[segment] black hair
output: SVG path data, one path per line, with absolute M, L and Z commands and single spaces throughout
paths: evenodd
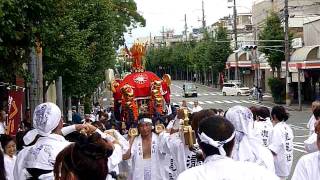
M 216 113 L 210 109 L 205 109 L 203 110 L 202 110 L 198 112 L 193 113 L 190 119 L 191 121 L 192 130 L 193 128 L 197 134 L 198 128 L 199 130 L 199 125 L 202 120 L 208 117 L 216 115 Z
M 9 135 L 5 134 L 1 134 L 0 137 L 1 145 L 3 149 L 4 150 L 5 150 L 5 146 L 7 146 L 10 141 L 14 141 L 14 139 Z
M 92 179 L 101 180 L 105 180 L 108 173 L 108 157 L 112 154 L 112 150 L 109 150 L 106 146 L 104 141 L 99 134 L 95 133 L 93 135 L 87 136 L 81 134 L 77 143 L 73 143 L 65 148 L 58 154 L 56 158 L 56 162 L 54 166 L 54 170 L 55 180 L 67 180 L 71 177 L 71 172 L 76 176 L 78 180 L 85 180 Z
M 219 110 L 220 109 L 210 108 L 210 110 L 214 112 L 216 114 L 218 114 Z
M 265 119 L 269 117 L 270 119 L 270 112 L 269 108 L 265 107 L 260 107 L 256 113 L 257 113 L 257 116 L 259 116 L 263 119 Z
M 216 141 L 222 141 L 226 140 L 231 137 L 235 129 L 231 122 L 226 119 L 223 117 L 215 115 L 216 116 L 210 116 L 204 119 L 200 122 L 199 129 L 199 134 L 203 132 L 204 133 L 209 137 Z M 201 148 L 205 155 L 208 156 L 216 154 L 220 154 L 218 148 L 212 146 L 202 142 L 201 141 L 198 136 L 198 141 Z M 234 145 L 234 139 L 224 144 L 223 148 L 224 148 L 227 154 L 227 156 L 230 156 Z
M 318 120 L 320 117 L 320 107 L 317 106 L 313 111 L 313 114 L 316 120 Z
M 259 110 L 256 106 L 253 106 L 249 107 L 249 108 L 253 115 L 253 119 L 256 120 L 257 118 L 258 110 Z
M 289 117 L 289 114 L 288 114 L 283 106 L 274 106 L 272 109 L 271 114 L 272 118 L 274 116 L 280 121 L 287 121 Z

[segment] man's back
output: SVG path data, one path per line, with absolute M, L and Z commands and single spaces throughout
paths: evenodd
M 253 163 L 247 162 L 234 161 L 230 158 L 218 155 L 214 155 L 206 158 L 206 160 L 204 164 L 187 170 L 179 175 L 178 180 L 277 180 L 279 179 L 276 175 L 264 168 Z
M 26 169 L 28 168 L 35 169 L 39 169 L 48 171 L 52 171 L 55 161 L 57 154 L 67 146 L 71 143 L 67 141 L 61 136 L 56 134 L 52 134 L 47 137 L 40 137 L 36 143 L 34 145 L 26 147 L 21 151 L 19 153 L 17 157 L 17 161 L 15 165 L 14 172 L 15 179 L 23 180 L 28 178 L 30 173 L 26 173 Z

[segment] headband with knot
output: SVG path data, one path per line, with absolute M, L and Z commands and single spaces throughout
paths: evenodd
M 231 136 L 227 139 L 222 141 L 216 141 L 211 138 L 208 136 L 203 132 L 200 134 L 198 134 L 199 138 L 200 138 L 201 142 L 212 146 L 218 148 L 220 155 L 225 156 L 226 156 L 226 153 L 223 147 L 224 145 L 225 144 L 231 141 L 235 136 L 235 131 L 234 131 Z

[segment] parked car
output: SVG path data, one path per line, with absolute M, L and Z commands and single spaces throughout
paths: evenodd
M 239 96 L 244 95 L 248 95 L 250 94 L 250 90 L 249 87 L 244 87 L 240 82 L 234 81 L 236 82 L 227 82 L 223 84 L 223 86 L 222 90 L 223 96 L 230 95 L 235 95 Z
M 195 84 L 191 83 L 184 83 L 183 85 L 183 89 L 184 97 L 191 97 L 189 96 L 193 97 L 197 97 L 197 88 Z

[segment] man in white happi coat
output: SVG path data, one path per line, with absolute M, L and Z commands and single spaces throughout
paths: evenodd
M 264 107 L 259 107 L 256 112 L 257 116 L 254 122 L 254 124 L 255 136 L 260 140 L 262 145 L 266 147 L 269 145 L 273 129 L 273 125 L 270 118 L 270 112 L 268 108 Z
M 24 180 L 28 179 L 33 178 L 41 180 L 53 180 L 54 176 L 52 171 L 55 163 L 56 157 L 58 153 L 71 143 L 66 140 L 62 135 L 66 135 L 74 131 L 85 129 L 89 132 L 98 132 L 102 138 L 106 138 L 106 135 L 91 125 L 85 124 L 79 124 L 70 126 L 63 128 L 63 122 L 61 117 L 61 112 L 58 106 L 52 103 L 48 102 L 47 103 L 43 103 L 37 106 L 35 109 L 33 117 L 33 125 L 34 129 L 30 131 L 25 135 L 23 139 L 26 146 L 23 150 L 21 150 L 17 156 L 17 158 L 14 169 L 14 178 L 18 180 Z
M 310 136 L 309 138 L 304 141 L 304 145 L 307 152 L 310 153 L 318 151 L 317 142 L 317 134 L 313 131 Z M 316 120 L 313 123 L 313 130 L 314 130 L 316 125 L 319 124 L 320 120 L 320 106 L 313 109 L 313 115 L 312 117 Z
M 320 177 L 320 124 L 319 122 L 315 128 L 315 130 L 317 137 L 317 146 L 318 150 L 315 152 L 302 156 L 299 160 L 297 164 L 291 180 L 318 180 Z
M 311 106 L 312 114 L 312 115 L 309 120 L 307 126 L 309 129 L 309 134 L 310 136 L 314 133 L 315 129 L 315 123 L 317 120 L 314 115 L 314 110 L 318 107 L 320 107 L 320 101 L 316 100 L 317 101 L 312 102 L 312 108 Z
M 129 141 L 130 147 L 127 153 L 122 156 L 124 160 L 131 158 L 132 164 L 131 171 L 130 169 L 128 180 L 163 180 L 164 174 L 164 168 L 161 163 L 164 161 L 165 155 L 161 153 L 159 143 L 159 136 L 152 132 L 152 120 L 148 118 L 141 118 L 138 123 L 138 131 L 141 134 L 135 137 L 130 137 Z
M 191 168 L 183 172 L 179 175 L 178 180 L 276 180 L 280 179 L 274 174 L 263 167 L 251 162 L 236 161 L 230 158 L 234 144 L 235 140 L 235 130 L 232 124 L 226 119 L 222 117 L 218 116 L 212 116 L 202 120 L 199 127 L 198 136 L 198 141 L 201 149 L 205 157 L 205 161 L 204 164 Z
M 196 99 L 194 102 L 194 105 L 191 111 L 193 113 L 201 111 L 203 109 L 200 105 L 199 107 L 199 103 Z

